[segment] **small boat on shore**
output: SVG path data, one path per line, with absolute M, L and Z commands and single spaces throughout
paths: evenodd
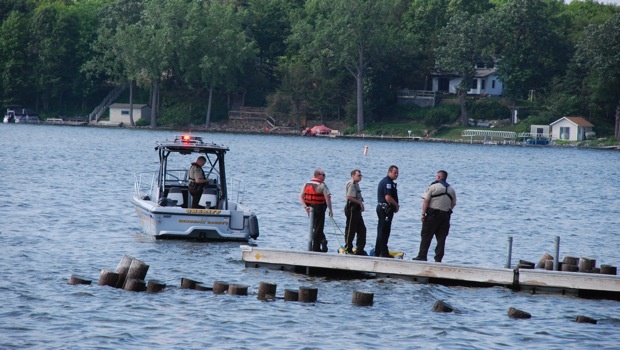
M 184 135 L 175 137 L 174 141 L 157 142 L 155 148 L 159 155 L 159 170 L 155 172 L 135 174 L 134 194 L 131 201 L 134 206 L 140 223 L 144 231 L 158 239 L 190 239 L 204 241 L 246 241 L 257 238 L 259 234 L 258 220 L 256 214 L 242 204 L 243 182 L 226 178 L 225 153 L 230 150 L 226 146 L 203 142 L 201 137 Z M 202 208 L 191 208 L 192 198 L 189 188 L 189 166 L 199 156 L 204 156 L 207 160 L 203 168 L 208 182 L 204 189 L 199 203 Z

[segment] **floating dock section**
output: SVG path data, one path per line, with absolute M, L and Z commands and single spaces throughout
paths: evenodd
M 516 290 L 529 291 L 533 293 L 558 293 L 576 295 L 581 297 L 620 300 L 620 276 L 599 274 L 542 270 L 478 267 L 471 265 L 428 262 L 374 257 L 272 249 L 241 245 L 242 257 L 246 267 L 275 269 L 300 273 L 318 275 L 326 275 L 345 278 L 362 278 L 385 277 L 402 278 L 422 283 L 432 283 L 451 286 L 487 287 L 502 286 Z

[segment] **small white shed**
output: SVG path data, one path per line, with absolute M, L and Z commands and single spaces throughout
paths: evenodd
M 112 124 L 118 124 L 122 123 L 128 125 L 130 124 L 130 104 L 116 103 L 109 106 L 109 122 Z M 144 104 L 133 104 L 133 117 L 134 123 L 141 119 L 150 120 L 151 109 L 148 105 Z
M 588 135 L 593 135 L 592 128 L 595 126 L 582 117 L 572 116 L 566 116 L 550 124 L 552 137 L 552 140 L 556 140 L 577 141 L 586 140 Z

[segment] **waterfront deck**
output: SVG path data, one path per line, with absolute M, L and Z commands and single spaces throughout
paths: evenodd
M 503 286 L 511 289 L 529 291 L 533 293 L 558 293 L 576 295 L 583 297 L 620 300 L 620 276 L 586 273 L 523 269 L 478 267 L 471 265 L 428 262 L 360 256 L 299 251 L 291 251 L 256 247 L 241 245 L 242 257 L 246 267 L 278 269 L 288 271 L 321 275 L 339 276 L 344 278 L 359 277 L 391 277 L 408 279 L 416 282 L 479 287 Z

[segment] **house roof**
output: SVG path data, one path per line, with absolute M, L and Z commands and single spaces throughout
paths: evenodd
M 476 68 L 474 75 L 475 78 L 484 78 L 494 74 L 496 74 L 496 68 Z M 459 73 L 451 72 L 433 72 L 432 71 L 431 76 L 438 77 L 459 77 L 463 76 Z
M 550 124 L 551 125 L 557 124 L 563 120 L 567 120 L 578 126 L 585 127 L 593 127 L 594 125 L 589 122 L 582 117 L 574 116 L 566 116 L 562 118 L 561 118 Z
M 113 103 L 115 104 L 111 104 L 109 108 L 130 108 L 130 104 L 126 103 Z M 133 104 L 133 108 L 136 109 L 140 109 L 149 105 L 143 104 Z

